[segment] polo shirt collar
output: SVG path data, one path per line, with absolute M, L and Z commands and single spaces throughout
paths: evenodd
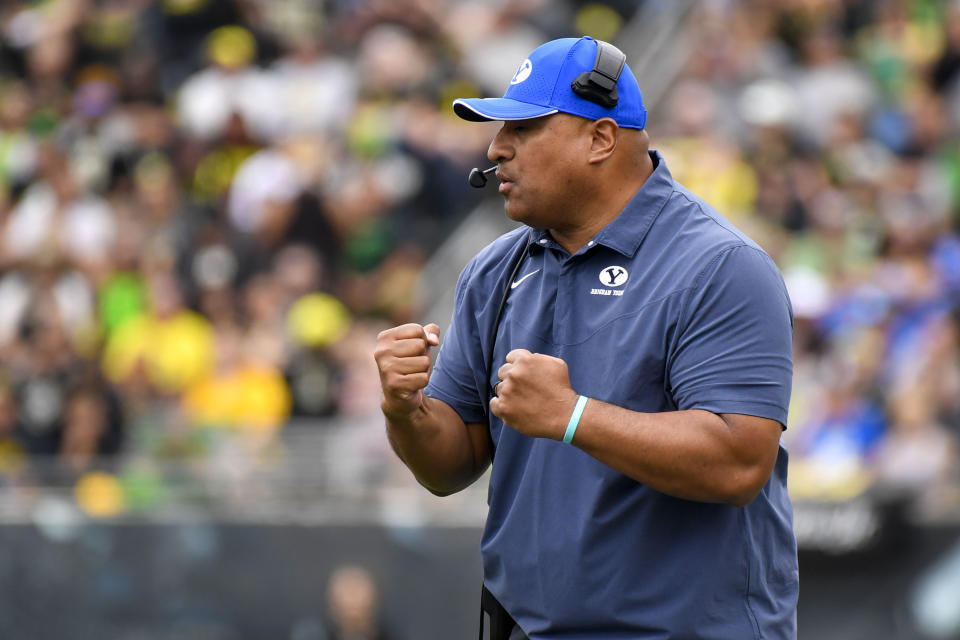
M 651 156 L 655 165 L 654 170 L 645 182 L 617 217 L 599 232 L 593 239 L 595 244 L 603 245 L 628 257 L 634 256 L 647 233 L 674 189 L 674 182 L 661 153 L 651 149 Z M 547 229 L 532 229 L 527 239 L 530 244 L 545 245 L 540 241 L 554 242 Z
M 674 189 L 674 181 L 661 154 L 657 151 L 650 151 L 655 166 L 654 170 L 620 214 L 595 236 L 595 241 L 628 257 L 634 256 L 648 231 L 664 206 Z

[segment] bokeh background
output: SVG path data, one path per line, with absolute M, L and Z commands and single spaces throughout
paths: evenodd
M 496 125 L 463 124 L 448 107 L 454 97 L 500 95 L 519 61 L 546 39 L 587 34 L 616 43 L 628 56 L 650 108 L 649 132 L 676 177 L 739 225 L 775 258 L 786 278 L 796 314 L 794 387 L 787 443 L 801 562 L 800 639 L 960 639 L 960 2 L 945 0 L 652 0 L 593 2 L 523 0 L 4 0 L 0 16 L 0 638 L 387 640 L 468 638 L 476 632 L 480 572 L 477 544 L 484 516 L 485 483 L 442 501 L 419 489 L 388 449 L 379 412 L 379 383 L 371 352 L 378 330 L 408 321 L 447 322 L 455 276 L 476 249 L 509 227 L 497 195 L 468 187 L 465 173 L 481 165 Z

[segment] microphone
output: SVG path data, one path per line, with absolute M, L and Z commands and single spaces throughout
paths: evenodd
M 474 168 L 469 172 L 468 181 L 471 186 L 477 188 L 482 188 L 486 185 L 488 180 L 487 176 L 495 171 L 499 165 L 495 165 L 482 171 L 478 168 Z

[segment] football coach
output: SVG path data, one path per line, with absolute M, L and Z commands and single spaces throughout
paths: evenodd
M 405 324 L 380 333 L 375 354 L 383 390 L 382 406 L 392 447 L 422 485 L 439 496 L 454 493 L 474 482 L 491 464 L 488 516 L 481 546 L 484 575 L 483 609 L 490 614 L 492 638 L 543 640 L 730 640 L 795 638 L 798 569 L 791 506 L 786 488 L 787 454 L 779 441 L 786 424 L 792 373 L 792 311 L 781 275 L 768 255 L 708 204 L 673 180 L 664 157 L 650 148 L 641 91 L 621 52 L 611 45 L 585 37 L 545 42 L 523 61 L 502 98 L 455 100 L 454 111 L 468 121 L 503 121 L 488 149 L 508 217 L 525 225 L 498 238 L 472 259 L 457 281 L 453 317 L 433 367 L 429 350 L 440 343 L 438 325 Z

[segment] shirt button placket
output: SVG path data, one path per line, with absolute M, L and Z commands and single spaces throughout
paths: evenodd
M 554 343 L 558 345 L 566 344 L 571 331 L 569 325 L 571 292 L 571 288 L 574 284 L 571 272 L 575 266 L 574 263 L 575 257 L 569 257 L 561 263 L 557 283 L 557 287 L 554 320 Z

